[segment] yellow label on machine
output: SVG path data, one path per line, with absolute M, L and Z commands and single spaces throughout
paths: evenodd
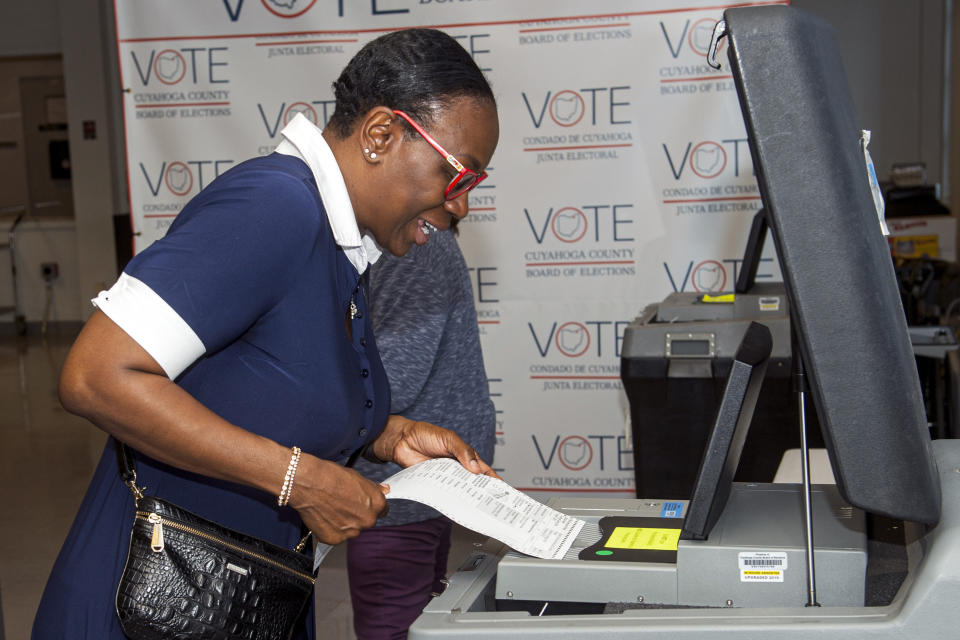
M 681 530 L 676 529 L 629 527 L 616 527 L 604 545 L 609 548 L 662 550 L 677 551 Z
M 735 300 L 735 294 L 724 294 L 716 295 L 704 294 L 701 299 L 703 303 L 733 303 Z

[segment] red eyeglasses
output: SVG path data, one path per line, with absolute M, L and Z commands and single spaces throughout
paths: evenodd
M 474 188 L 488 176 L 486 171 L 479 173 L 465 167 L 451 154 L 446 151 L 439 143 L 405 113 L 399 110 L 393 110 L 394 113 L 401 117 L 415 129 L 423 138 L 429 144 L 446 159 L 445 160 L 459 173 L 450 182 L 444 191 L 444 199 L 448 201 L 453 200 Z

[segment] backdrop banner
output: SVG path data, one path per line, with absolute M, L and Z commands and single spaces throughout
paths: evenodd
M 460 242 L 471 269 L 490 389 L 498 415 L 495 466 L 508 482 L 543 499 L 557 492 L 632 495 L 634 482 L 628 407 L 619 377 L 620 348 L 626 326 L 646 306 L 674 291 L 730 291 L 738 274 L 749 226 L 761 204 L 731 72 L 709 68 L 705 58 L 714 25 L 729 5 L 699 0 L 256 0 L 115 0 L 132 222 L 137 252 L 162 236 L 181 207 L 220 174 L 247 158 L 273 152 L 285 124 L 299 112 L 323 127 L 333 110 L 332 82 L 351 57 L 370 39 L 401 27 L 439 27 L 459 40 L 489 77 L 498 101 L 502 135 L 486 181 L 469 195 L 471 213 L 461 226 Z M 781 279 L 772 248 L 767 246 L 757 279 Z

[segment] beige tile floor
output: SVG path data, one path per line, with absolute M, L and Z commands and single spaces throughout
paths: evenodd
M 23 338 L 0 331 L 0 506 L 0 599 L 3 621 L 0 640 L 27 640 L 45 581 L 83 495 L 106 438 L 103 433 L 85 421 L 63 411 L 55 394 L 58 373 L 75 332 L 51 326 L 44 338 L 36 331 Z M 330 553 L 322 565 L 316 589 L 318 638 L 337 640 L 354 640 L 345 568 L 345 553 L 339 548 Z M 455 528 L 449 566 L 455 568 L 481 538 L 472 532 Z

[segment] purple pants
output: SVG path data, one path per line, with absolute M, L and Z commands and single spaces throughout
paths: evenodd
M 408 629 L 429 601 L 432 593 L 443 592 L 441 581 L 445 578 L 452 523 L 444 517 L 405 525 L 377 527 L 363 531 L 359 536 L 348 541 L 348 572 L 354 619 L 354 629 L 358 640 L 406 640 Z

